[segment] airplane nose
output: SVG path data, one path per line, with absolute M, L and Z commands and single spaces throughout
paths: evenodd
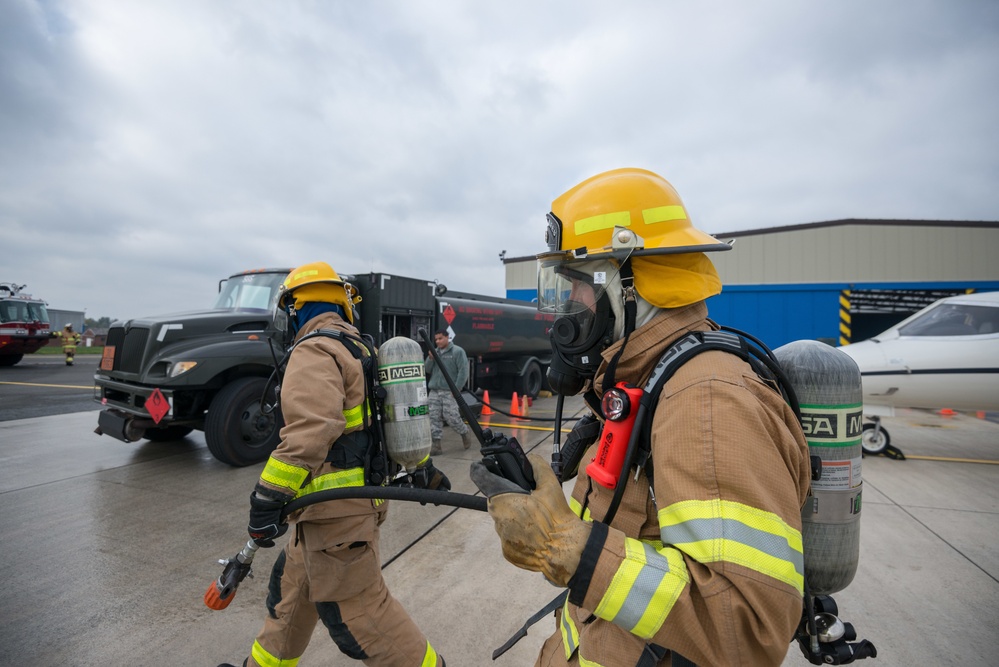
M 857 364 L 862 373 L 883 369 L 887 366 L 883 345 L 870 341 L 864 341 L 840 347 L 838 349 L 849 355 Z

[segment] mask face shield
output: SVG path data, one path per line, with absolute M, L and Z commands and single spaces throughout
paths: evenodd
M 552 253 L 539 256 L 538 263 L 538 311 L 556 315 L 572 315 L 581 314 L 587 311 L 594 313 L 602 297 L 606 294 L 607 286 L 612 283 L 617 272 L 617 267 L 605 260 L 580 261 L 572 259 L 571 253 Z
M 560 394 L 573 395 L 581 390 L 586 379 L 593 377 L 601 361 L 600 353 L 612 340 L 614 317 L 611 311 L 607 288 L 614 280 L 617 271 L 616 266 L 604 260 L 581 261 L 572 259 L 571 253 L 551 253 L 539 257 L 538 284 L 538 310 L 555 316 L 550 336 L 554 354 L 548 373 L 549 384 Z

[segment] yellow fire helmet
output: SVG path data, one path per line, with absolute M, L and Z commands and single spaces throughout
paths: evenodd
M 294 269 L 289 273 L 279 291 L 278 306 L 284 310 L 292 299 L 296 311 L 309 302 L 324 302 L 340 305 L 344 310 L 346 319 L 353 325 L 353 305 L 360 302 L 361 298 L 353 285 L 342 280 L 329 264 L 322 262 L 313 262 Z
M 704 253 L 729 250 L 731 246 L 694 227 L 678 194 L 669 182 L 653 172 L 636 168 L 623 168 L 597 174 L 572 188 L 553 201 L 546 234 L 549 251 L 538 256 L 540 287 L 546 288 L 549 295 L 560 293 L 556 274 L 546 281 L 545 273 L 562 274 L 560 269 L 578 262 L 597 260 L 612 260 L 618 265 L 630 258 L 637 292 L 647 301 L 659 308 L 679 307 L 700 301 L 721 292 L 721 282 L 713 265 Z

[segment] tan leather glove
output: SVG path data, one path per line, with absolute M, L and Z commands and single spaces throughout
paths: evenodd
M 527 457 L 532 466 L 537 488 L 532 492 L 525 491 L 515 484 L 490 472 L 479 462 L 472 463 L 471 478 L 489 499 L 488 510 L 495 523 L 495 529 L 501 540 L 504 557 L 517 567 L 542 573 L 548 581 L 557 586 L 565 587 L 578 567 L 581 555 L 590 533 L 591 525 L 574 515 L 569 507 L 560 484 L 549 466 L 542 457 L 532 454 Z

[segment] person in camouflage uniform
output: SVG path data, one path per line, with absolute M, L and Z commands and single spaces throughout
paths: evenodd
M 431 422 L 432 456 L 442 453 L 441 441 L 445 422 L 461 436 L 464 449 L 468 449 L 471 444 L 469 428 L 462 419 L 455 398 L 451 393 L 444 375 L 437 369 L 437 365 L 432 355 L 428 355 L 424 365 L 428 386 L 428 405 Z M 435 332 L 435 343 L 438 349 L 438 353 L 445 370 L 459 388 L 463 387 L 467 383 L 469 366 L 467 356 L 464 350 L 452 342 L 446 329 L 441 329 Z

